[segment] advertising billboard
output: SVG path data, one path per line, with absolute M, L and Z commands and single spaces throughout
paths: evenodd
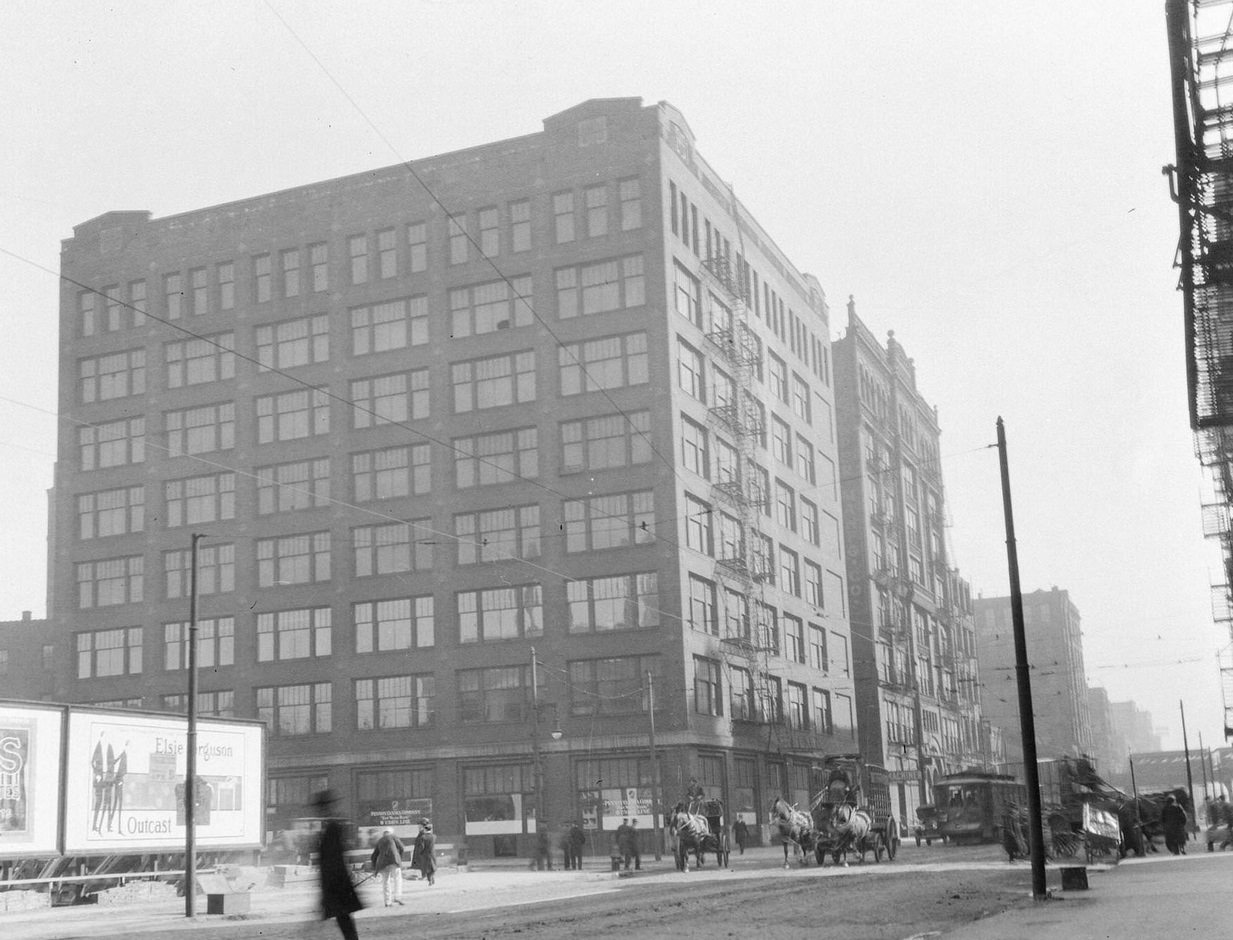
M 58 854 L 59 782 L 63 708 L 21 703 L 0 703 L 0 859 Z
M 69 854 L 87 854 L 182 850 L 185 842 L 184 786 L 187 751 L 187 721 L 185 716 L 130 714 L 72 707 L 68 717 L 68 748 L 66 766 L 65 852 Z M 263 831 L 263 724 L 199 718 L 197 725 L 195 808 L 196 846 L 201 850 L 261 847 Z

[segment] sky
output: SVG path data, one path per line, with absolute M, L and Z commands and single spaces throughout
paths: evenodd
M 236 0 L 93 3 L 10 0 L 0 5 L 0 279 L 0 489 L 9 497 L 0 534 L 0 619 L 46 615 L 47 492 L 53 481 L 57 423 L 58 245 L 78 224 L 110 210 L 147 209 L 158 217 L 541 130 L 543 119 L 588 98 L 639 96 L 648 104 L 667 99 L 685 114 L 702 153 L 800 270 L 817 275 L 828 296 L 833 340 L 844 334 L 850 294 L 863 321 L 881 338 L 891 329 L 916 365 L 919 390 L 938 407 L 952 559 L 979 595 L 1009 594 L 995 421 L 1005 418 L 1022 587 L 1067 589 L 1081 612 L 1088 682 L 1150 710 L 1168 748 L 1182 746 L 1179 704 L 1184 699 L 1190 746 L 1224 744 L 1217 653 L 1230 636 L 1210 619 L 1209 586 L 1221 580 L 1218 550 L 1202 537 L 1203 482 L 1187 420 L 1181 296 L 1176 289 L 1177 215 L 1162 168 L 1174 160 L 1163 0 L 1041 0 L 1028 4 L 933 0 L 734 2 L 496 0 Z

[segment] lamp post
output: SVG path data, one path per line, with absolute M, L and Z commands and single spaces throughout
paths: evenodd
M 186 772 L 184 789 L 185 849 L 185 917 L 195 918 L 195 893 L 196 883 L 195 860 L 195 812 L 198 673 L 197 669 L 198 597 L 198 545 L 204 534 L 194 532 L 191 536 L 189 597 L 190 601 L 187 660 L 188 677 Z
M 535 648 L 531 646 L 532 721 L 532 740 L 534 784 L 536 797 L 536 836 L 537 868 L 540 861 L 538 853 L 541 840 L 547 837 L 543 763 L 540 739 L 540 711 L 541 705 L 538 694 L 538 666 Z M 563 737 L 564 733 L 554 707 L 555 726 L 550 733 L 553 740 L 558 741 Z

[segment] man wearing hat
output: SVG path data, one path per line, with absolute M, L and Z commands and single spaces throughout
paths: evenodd
M 415 840 L 412 856 L 412 865 L 419 869 L 422 876 L 430 886 L 435 884 L 435 837 L 431 821 L 426 818 L 420 821 L 420 831 Z
M 345 940 L 358 940 L 358 934 L 352 915 L 363 907 L 356 892 L 344 857 L 345 839 L 342 822 L 332 814 L 339 801 L 339 795 L 332 789 L 327 788 L 314 795 L 313 802 L 319 816 L 325 817 L 318 848 L 323 919 L 335 918 Z
M 405 848 L 391 828 L 385 827 L 374 848 L 371 857 L 374 872 L 380 875 L 383 892 L 384 906 L 388 907 L 395 903 L 403 905 L 402 895 L 403 881 L 401 864 Z

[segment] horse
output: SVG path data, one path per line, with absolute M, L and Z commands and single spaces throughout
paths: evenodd
M 837 865 L 842 854 L 844 856 L 843 865 L 847 867 L 846 853 L 853 848 L 860 853 L 860 862 L 864 863 L 865 855 L 869 848 L 874 848 L 875 858 L 880 862 L 880 852 L 875 842 L 877 838 L 876 834 L 872 835 L 872 819 L 867 812 L 857 809 L 853 804 L 844 802 L 835 805 L 831 813 L 830 826 L 838 838 L 833 849 L 833 859 Z
M 683 802 L 678 802 L 668 817 L 667 823 L 676 846 L 675 855 L 678 871 L 689 871 L 688 854 L 692 849 L 698 868 L 704 864 L 705 851 L 709 848 L 718 854 L 720 848 L 717 839 L 711 831 L 708 821 L 705 817 L 688 810 Z
M 818 836 L 812 817 L 798 810 L 781 798 L 777 798 L 771 805 L 771 818 L 775 819 L 778 825 L 784 852 L 784 868 L 788 869 L 788 845 L 790 841 L 801 856 L 801 866 L 807 865 L 808 853 L 814 849 Z

